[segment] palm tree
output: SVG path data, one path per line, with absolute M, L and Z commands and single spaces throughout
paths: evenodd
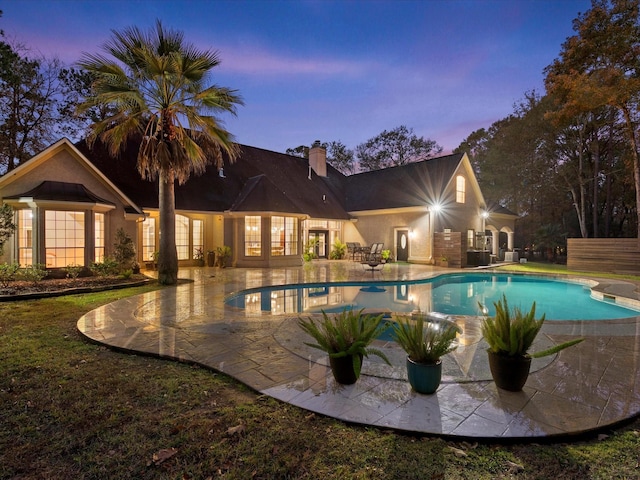
M 78 109 L 80 113 L 96 106 L 113 108 L 113 114 L 92 125 L 88 140 L 90 146 L 98 138 L 107 146 L 111 155 L 116 156 L 132 138 L 141 138 L 136 167 L 144 180 L 159 181 L 160 238 L 159 242 L 158 279 L 161 284 L 173 284 L 177 283 L 178 263 L 175 241 L 175 183 L 184 184 L 192 174 L 202 174 L 210 163 L 222 167 L 224 151 L 232 162 L 236 158 L 238 149 L 231 134 L 225 130 L 216 115 L 222 113 L 236 114 L 236 106 L 243 102 L 234 89 L 205 85 L 211 69 L 220 63 L 217 51 L 209 50 L 202 51 L 185 42 L 183 32 L 165 29 L 159 20 L 147 34 L 134 26 L 120 31 L 112 30 L 113 37 L 101 47 L 108 56 L 84 53 L 78 63 L 79 67 L 95 75 L 91 94 Z

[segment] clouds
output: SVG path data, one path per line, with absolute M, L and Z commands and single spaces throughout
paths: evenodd
M 247 105 L 239 109 L 238 117 L 224 120 L 240 142 L 277 151 L 318 140 L 340 140 L 352 148 L 383 131 L 405 124 L 418 134 L 434 140 L 450 151 L 472 132 L 510 114 L 514 102 L 533 89 L 542 90 L 542 69 L 554 60 L 563 41 L 572 33 L 571 23 L 579 11 L 590 9 L 590 0 L 544 0 L 510 2 L 505 0 L 408 1 L 223 1 L 108 1 L 96 2 L 29 0 L 6 4 L 0 27 L 43 55 L 55 55 L 68 63 L 75 62 L 83 51 L 96 53 L 110 35 L 110 30 L 134 25 L 149 29 L 158 17 L 168 27 L 184 31 L 186 38 L 201 48 L 218 50 L 222 63 L 211 76 L 214 83 L 239 90 Z

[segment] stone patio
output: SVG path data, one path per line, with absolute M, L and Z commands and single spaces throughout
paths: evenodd
M 304 409 L 352 423 L 444 436 L 479 438 L 535 438 L 579 434 L 611 426 L 640 414 L 640 317 L 603 321 L 547 321 L 539 338 L 544 343 L 560 342 L 576 336 L 585 336 L 585 341 L 554 356 L 536 360 L 523 392 L 512 393 L 497 389 L 490 379 L 483 340 L 478 336 L 479 319 L 474 317 L 459 318 L 471 339 L 445 358 L 443 383 L 434 395 L 415 394 L 405 379 L 404 354 L 395 343 L 379 341 L 379 346 L 392 358 L 392 368 L 372 358 L 365 360 L 362 376 L 354 386 L 336 385 L 327 364 L 327 357 L 321 352 L 304 346 L 304 337 L 297 324 L 297 314 L 274 315 L 263 312 L 254 313 L 225 305 L 225 297 L 245 289 L 273 285 L 375 280 L 377 284 L 389 281 L 423 279 L 455 270 L 418 265 L 388 264 L 381 273 L 364 273 L 360 264 L 348 261 L 315 261 L 300 268 L 250 269 L 193 268 L 180 270 L 180 277 L 192 280 L 175 287 L 123 299 L 90 312 L 78 321 L 78 331 L 93 341 L 126 351 L 144 353 L 199 364 L 227 374 L 262 393 Z M 639 286 L 629 282 L 604 280 L 593 291 L 608 298 L 623 297 L 627 305 L 640 305 Z

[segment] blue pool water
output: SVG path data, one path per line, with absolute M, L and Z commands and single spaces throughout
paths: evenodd
M 545 313 L 548 320 L 596 320 L 626 318 L 640 315 L 639 311 L 620 306 L 610 301 L 600 301 L 591 297 L 589 288 L 580 284 L 527 275 L 483 273 L 449 274 L 425 280 L 409 282 L 376 282 L 331 283 L 266 287 L 242 292 L 227 299 L 226 304 L 232 307 L 244 309 L 247 316 L 268 312 L 275 314 L 326 312 L 339 312 L 346 308 L 357 309 L 373 309 L 392 312 L 431 311 L 457 315 L 481 315 L 479 304 L 485 305 L 489 315 L 495 314 L 494 305 L 505 293 L 510 306 L 518 306 L 527 312 L 535 301 L 537 317 Z

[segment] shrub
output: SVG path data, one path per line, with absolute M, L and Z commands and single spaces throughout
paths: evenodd
M 99 276 L 103 276 L 114 275 L 118 274 L 120 270 L 120 266 L 118 262 L 114 259 L 110 257 L 105 257 L 103 261 L 104 262 L 92 263 L 91 268 L 92 271 Z
M 6 263 L 0 264 L 0 288 L 4 289 L 8 288 L 10 283 L 15 280 L 15 279 L 20 267 L 18 263 L 13 263 L 9 264 L 5 262 Z
M 121 271 L 131 269 L 136 258 L 136 253 L 134 244 L 132 238 L 121 228 L 119 228 L 116 233 L 116 241 L 114 244 L 114 259 L 118 264 Z
M 74 279 L 78 278 L 84 269 L 84 266 L 72 264 L 69 264 L 65 269 L 66 273 L 69 278 Z
M 330 259 L 337 260 L 342 259 L 345 255 L 347 247 L 347 245 L 339 240 L 340 239 L 336 239 L 334 243 L 333 248 L 330 254 Z
M 19 277 L 24 280 L 33 283 L 35 286 L 47 276 L 47 272 L 45 266 L 41 264 L 34 264 L 34 265 L 20 269 L 19 273 Z

